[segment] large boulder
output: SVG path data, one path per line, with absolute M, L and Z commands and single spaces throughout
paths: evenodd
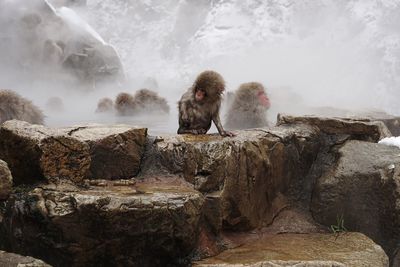
M 194 248 L 196 243 L 203 200 L 203 195 L 183 183 L 171 183 L 171 178 L 162 183 L 159 177 L 151 182 L 139 182 L 135 185 L 128 182 L 103 181 L 102 185 L 79 188 L 66 183 L 39 187 L 12 195 L 6 203 L 3 222 L 0 229 L 0 245 L 10 250 L 35 256 L 55 266 L 166 266 L 179 266 Z
M 110 127 L 97 125 L 80 126 L 67 128 L 49 128 L 20 121 L 12 120 L 4 123 L 0 128 L 0 158 L 7 162 L 12 172 L 16 184 L 31 183 L 43 180 L 66 179 L 79 183 L 85 178 L 102 179 L 130 178 L 138 173 L 140 166 L 140 162 L 146 141 L 147 129 L 119 125 Z
M 52 129 L 39 125 L 33 125 L 22 121 L 12 120 L 4 122 L 0 129 L 0 158 L 7 162 L 12 172 L 15 184 L 32 183 L 47 179 L 53 179 L 57 178 L 64 179 L 69 179 L 75 182 L 80 182 L 87 175 L 90 165 L 90 154 L 88 145 L 56 129 Z
M 170 172 L 180 174 L 198 190 L 206 194 L 206 216 L 215 230 L 226 229 L 250 229 L 269 224 L 279 211 L 287 206 L 288 202 L 286 195 L 290 192 L 296 192 L 296 197 L 304 193 L 302 183 L 319 149 L 319 137 L 317 129 L 307 126 L 295 126 L 237 132 L 237 136 L 233 138 L 225 138 L 215 135 L 206 135 L 194 136 L 190 135 L 166 136 L 156 141 L 156 152 L 162 165 Z
M 55 5 L 54 7 L 48 0 L 33 0 L 29 2 L 18 0 L 12 5 L 5 3 L 2 8 L 6 11 L 0 13 L 0 24 L 4 26 L 0 30 L 2 38 L 2 47 L 5 52 L 1 56 L 5 58 L 0 63 L 4 69 L 9 70 L 10 78 L 19 79 L 21 75 L 36 77 L 40 76 L 50 81 L 54 80 L 66 82 L 72 81 L 67 73 L 81 81 L 87 81 L 86 88 L 95 86 L 99 81 L 108 80 L 124 80 L 124 72 L 120 57 L 113 46 L 104 41 L 100 35 L 83 19 L 72 9 L 61 5 L 65 4 L 86 4 L 85 0 L 52 1 Z M 19 73 L 15 78 L 13 73 Z M 18 71 L 22 67 L 24 72 Z
M 98 125 L 89 125 L 67 129 L 70 136 L 88 144 L 90 149 L 91 162 L 88 177 L 96 179 L 124 179 L 133 177 L 139 172 L 141 160 L 143 154 L 147 138 L 147 128 L 132 127 L 125 125 L 114 125 L 110 126 Z
M 0 266 L 5 267 L 51 267 L 51 265 L 47 264 L 41 260 L 36 259 L 28 256 L 24 256 L 12 253 L 5 252 L 0 250 Z
M 317 221 L 328 226 L 335 225 L 339 219 L 348 230 L 359 231 L 367 235 L 384 248 L 391 257 L 398 244 L 400 236 L 400 209 L 398 204 L 399 200 L 400 168 L 400 148 L 380 144 L 358 141 L 348 141 L 335 152 L 336 162 L 328 167 L 317 180 L 314 190 L 311 208 L 313 216 Z
M 7 165 L 7 163 L 1 160 L 0 161 L 0 201 L 3 200 L 7 199 L 12 189 L 12 182 L 13 184 L 11 173 Z
M 296 116 L 284 115 L 278 114 L 277 126 L 283 125 L 294 124 L 304 124 L 311 125 L 318 128 L 322 132 L 331 135 L 347 135 L 351 136 L 351 139 L 363 140 L 367 141 L 376 142 L 385 137 L 388 137 L 392 135 L 390 131 L 382 121 L 371 121 L 370 119 L 362 118 L 333 118 L 327 117 L 305 116 Z
M 385 267 L 389 266 L 389 261 L 384 251 L 370 239 L 364 235 L 359 233 L 344 233 L 339 235 L 331 234 L 322 234 L 314 233 L 312 234 L 291 234 L 267 235 L 256 241 L 251 242 L 239 247 L 227 250 L 216 256 L 211 258 L 196 262 L 191 266 L 196 267 L 240 267 L 244 266 L 253 267 L 279 267 L 283 266 L 320 267 L 355 267 L 364 266 Z

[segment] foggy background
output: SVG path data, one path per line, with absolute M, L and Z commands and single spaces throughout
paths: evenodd
M 193 82 L 197 74 L 206 69 L 219 71 L 227 82 L 227 91 L 233 91 L 243 82 L 256 81 L 264 83 L 272 103 L 268 118 L 275 120 L 277 112 L 305 114 L 311 112 L 306 108 L 319 106 L 342 108 L 348 110 L 380 110 L 395 115 L 400 115 L 400 0 L 305 0 L 301 1 L 291 0 L 131 0 L 88 0 L 82 5 L 70 3 L 75 1 L 61 0 L 49 1 L 57 11 L 64 5 L 68 5 L 101 36 L 100 38 L 114 47 L 121 59 L 125 74 L 125 80 L 104 84 L 81 84 L 62 71 L 46 68 L 46 64 L 35 64 L 40 58 L 26 60 L 25 54 L 35 54 L 27 33 L 21 32 L 12 21 L 32 9 L 30 1 L 14 0 L 0 0 L 0 41 L 0 88 L 12 89 L 29 98 L 45 111 L 47 125 L 53 126 L 68 125 L 90 122 L 113 123 L 121 122 L 150 127 L 150 132 L 176 132 L 178 124 L 177 113 L 177 102 L 182 94 Z M 170 116 L 156 118 L 129 118 L 95 113 L 97 101 L 106 96 L 113 98 L 120 92 L 132 93 L 145 86 L 148 78 L 154 78 L 158 85 L 157 91 L 160 96 L 166 97 L 171 108 Z M 58 96 L 64 100 L 65 111 L 57 113 L 47 110 L 45 103 L 49 97 Z M 59 32 L 48 33 L 52 29 L 46 29 L 46 34 L 64 34 Z

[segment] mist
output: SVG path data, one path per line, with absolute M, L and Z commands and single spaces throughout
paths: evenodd
M 268 116 L 272 122 L 278 113 L 310 114 L 312 107 L 333 107 L 348 110 L 379 110 L 394 115 L 400 115 L 400 18 L 400 2 L 387 0 L 321 1 L 307 1 L 284 0 L 280 1 L 170 0 L 88 0 L 82 4 L 59 0 L 49 1 L 59 15 L 68 13 L 61 7 L 66 5 L 82 20 L 76 23 L 65 32 L 53 28 L 54 23 L 42 23 L 37 38 L 65 39 L 67 35 L 82 38 L 80 32 L 83 28 L 99 41 L 109 44 L 116 51 L 123 67 L 123 77 L 109 81 L 84 82 L 63 69 L 51 68 L 38 57 L 40 49 L 32 44 L 31 32 L 23 32 L 18 23 L 24 15 L 40 7 L 42 1 L 21 1 L 1 0 L 0 5 L 1 38 L 0 53 L 0 88 L 12 89 L 31 100 L 45 111 L 47 126 L 71 125 L 91 122 L 106 123 L 125 123 L 149 127 L 152 133 L 166 132 L 175 133 L 178 125 L 177 102 L 181 95 L 193 82 L 197 74 L 206 69 L 219 71 L 227 82 L 227 91 L 234 91 L 243 82 L 256 81 L 264 83 L 272 103 Z M 159 88 L 151 88 L 167 99 L 171 109 L 169 116 L 153 117 L 118 117 L 112 114 L 95 114 L 97 102 L 102 97 L 114 98 L 120 92 L 132 93 L 145 86 L 149 77 L 156 80 Z M 46 107 L 46 101 L 53 96 L 62 97 L 64 104 L 64 112 L 53 112 Z

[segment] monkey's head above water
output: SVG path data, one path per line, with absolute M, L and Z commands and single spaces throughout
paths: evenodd
M 250 83 L 245 83 L 240 86 L 235 95 L 234 106 L 240 107 L 246 109 L 250 109 L 256 107 L 261 107 L 267 110 L 270 106 L 270 101 L 266 94 L 264 86 L 260 83 L 256 82 L 248 82 Z
M 225 82 L 222 76 L 218 73 L 214 71 L 207 70 L 199 74 L 196 79 L 192 87 L 193 93 L 196 101 L 201 102 L 216 102 L 221 101 L 221 96 L 225 89 Z

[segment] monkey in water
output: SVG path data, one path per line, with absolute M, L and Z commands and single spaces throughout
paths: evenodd
M 117 115 L 122 116 L 126 116 L 133 115 L 135 111 L 135 107 L 134 98 L 131 94 L 123 92 L 118 94 L 115 100 L 114 106 L 117 112 Z
M 226 120 L 225 127 L 229 129 L 244 129 L 262 127 L 268 126 L 267 116 L 267 111 L 270 106 L 270 101 L 266 94 L 264 86 L 260 83 L 256 82 L 243 83 L 236 92 L 233 102 L 228 111 Z
M 13 119 L 25 121 L 34 124 L 44 124 L 44 116 L 41 110 L 30 101 L 24 98 L 15 92 L 11 90 L 0 90 L 0 124 L 8 120 L 12 120 Z
M 178 103 L 179 113 L 179 128 L 177 132 L 179 134 L 206 134 L 210 128 L 213 120 L 218 130 L 218 131 L 221 136 L 234 136 L 233 133 L 225 131 L 222 126 L 219 115 L 222 97 L 222 95 L 225 89 L 225 83 L 221 75 L 217 72 L 208 70 L 203 72 L 198 75 L 193 85 L 182 96 Z
M 101 98 L 98 102 L 96 111 L 94 112 L 98 113 L 111 112 L 113 109 L 113 100 L 111 98 L 105 97 L 106 98 Z
M 147 113 L 156 114 L 162 114 L 169 113 L 170 108 L 165 98 L 164 98 L 160 96 L 155 92 L 151 90 L 147 89 L 140 89 L 135 93 L 134 97 L 134 101 L 136 106 L 136 110 L 140 113 L 144 113 L 149 114 Z

